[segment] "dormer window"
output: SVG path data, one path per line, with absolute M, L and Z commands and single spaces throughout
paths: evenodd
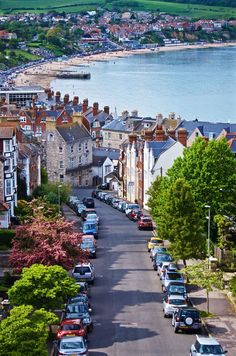
M 74 151 L 74 146 L 71 146 L 70 148 L 70 152 L 73 153 Z
M 195 137 L 198 137 L 199 135 L 199 133 L 197 132 L 195 132 Z

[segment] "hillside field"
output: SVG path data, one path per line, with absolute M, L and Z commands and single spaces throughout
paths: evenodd
M 154 0 L 78 0 L 6 0 L 0 0 L 0 14 L 8 14 L 18 12 L 32 12 L 43 13 L 51 11 L 64 12 L 68 13 L 92 10 L 95 10 L 98 6 L 110 10 L 135 10 L 158 11 L 166 12 L 170 14 L 183 15 L 195 18 L 216 18 L 221 19 L 226 18 L 236 17 L 236 8 L 213 6 L 208 6 L 196 4 L 185 4 L 181 3 L 165 2 Z

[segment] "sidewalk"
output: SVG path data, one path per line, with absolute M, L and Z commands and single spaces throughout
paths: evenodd
M 209 317 L 204 319 L 206 327 L 210 335 L 215 338 L 221 343 L 225 350 L 229 350 L 227 355 L 232 356 L 236 356 L 236 313 L 232 305 L 225 294 L 218 290 L 209 293 L 210 301 L 210 311 L 215 317 Z M 200 310 L 206 310 L 206 294 L 204 290 L 197 289 L 193 291 L 189 294 L 192 301 L 194 305 Z

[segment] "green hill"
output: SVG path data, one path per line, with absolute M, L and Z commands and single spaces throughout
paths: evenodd
M 119 10 L 123 11 L 127 10 L 158 11 L 165 12 L 176 15 L 183 15 L 195 18 L 219 18 L 217 19 L 226 18 L 236 18 L 236 0 L 175 0 L 171 1 L 163 0 L 159 1 L 155 0 L 49 0 L 12 0 L 2 1 L 0 0 L 0 12 L 3 14 L 9 14 L 17 12 L 32 12 L 43 13 L 53 11 L 70 13 L 83 11 L 94 10 L 98 7 L 109 10 Z M 210 4 L 210 6 L 205 4 Z

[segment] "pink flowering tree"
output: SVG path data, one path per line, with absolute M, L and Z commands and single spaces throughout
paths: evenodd
M 72 268 L 77 263 L 88 259 L 88 254 L 80 249 L 78 246 L 81 242 L 82 234 L 78 233 L 73 230 L 73 223 L 69 222 L 62 218 L 58 218 L 57 220 L 49 221 L 46 220 L 42 217 L 38 217 L 32 221 L 16 228 L 16 234 L 13 240 L 13 246 L 10 258 L 10 263 L 16 272 L 21 272 L 23 267 L 29 267 L 34 264 L 42 264 L 47 266 L 54 265 L 58 265 L 68 270 Z

